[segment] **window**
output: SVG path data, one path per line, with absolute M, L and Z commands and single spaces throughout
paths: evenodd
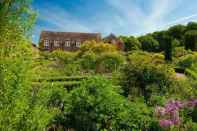
M 65 47 L 70 47 L 70 41 L 66 41 L 65 43 Z
M 76 43 L 76 47 L 80 47 L 81 45 L 80 41 L 77 41 Z
M 44 48 L 49 48 L 49 40 L 44 40 Z
M 60 41 L 56 40 L 54 42 L 54 47 L 59 47 L 60 45 L 59 46 L 59 42 Z

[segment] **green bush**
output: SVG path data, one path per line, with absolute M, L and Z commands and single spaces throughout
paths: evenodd
M 86 70 L 95 70 L 96 68 L 96 61 L 98 56 L 93 52 L 91 51 L 87 51 L 89 52 L 85 52 L 81 57 L 81 60 L 80 60 L 82 68 Z
M 102 53 L 97 60 L 97 72 L 104 72 L 111 73 L 109 72 L 117 71 L 119 69 L 120 65 L 122 65 L 124 62 L 124 58 L 119 52 L 116 52 L 112 53 Z
M 131 130 L 129 129 L 137 130 L 144 129 L 148 128 L 151 122 L 151 118 L 149 117 L 151 113 L 149 109 L 145 104 L 141 103 L 132 103 L 128 101 L 124 97 L 120 95 L 110 81 L 104 78 L 100 77 L 95 77 L 85 80 L 79 88 L 73 90 L 65 99 L 65 109 L 63 113 L 65 115 L 61 115 L 57 118 L 62 122 L 57 124 L 62 124 L 66 128 L 72 128 L 76 130 L 87 130 L 85 131 L 94 130 Z
M 151 55 L 144 52 L 135 52 L 129 56 L 129 60 L 128 64 L 124 66 L 122 70 L 122 74 L 120 80 L 120 84 L 121 84 L 124 91 L 124 95 L 127 96 L 131 96 L 136 95 L 134 90 L 137 90 L 137 96 L 142 95 L 143 95 L 146 101 L 150 98 L 152 93 L 157 93 L 157 95 L 165 94 L 171 82 L 171 77 L 174 76 L 174 72 L 173 68 L 170 67 L 163 64 L 153 63 L 152 57 Z

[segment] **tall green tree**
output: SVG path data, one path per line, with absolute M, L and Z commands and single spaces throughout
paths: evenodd
M 41 95 L 38 88 L 32 88 L 32 73 L 33 75 L 32 66 L 32 50 L 30 36 L 31 38 L 31 30 L 35 19 L 35 13 L 31 9 L 29 0 L 4 0 L 0 2 L 0 130 L 5 131 L 36 131 L 34 130 L 40 131 L 45 129 L 53 115 L 53 109 L 49 109 L 44 102 L 48 101 L 45 96 Z M 39 100 L 43 100 L 42 102 Z
M 165 60 L 168 61 L 172 61 L 172 55 L 173 47 L 172 42 L 172 38 L 168 36 L 166 36 L 165 41 L 166 41 L 164 53 L 165 53 Z
M 186 29 L 187 28 L 183 25 L 176 25 L 174 26 L 173 26 L 168 29 L 169 35 L 171 35 L 173 38 L 178 40 L 181 41 L 183 40 L 183 35 Z

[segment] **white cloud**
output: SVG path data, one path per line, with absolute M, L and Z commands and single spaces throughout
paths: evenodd
M 157 29 L 164 23 L 163 21 L 164 17 L 172 11 L 176 6 L 175 2 L 171 2 L 174 0 L 150 0 L 149 3 L 150 1 L 149 5 L 147 5 L 148 10 L 150 10 L 150 12 L 144 11 L 141 6 L 142 5 L 136 4 L 134 0 L 106 0 L 109 5 L 117 11 L 117 14 L 120 14 L 120 18 L 123 22 L 124 20 L 125 29 L 127 29 L 130 27 L 132 31 L 132 27 L 133 27 L 137 28 L 137 32 L 135 29 L 135 34 L 140 34 L 152 31 Z
M 196 17 L 197 19 L 197 13 L 187 16 L 183 17 L 180 18 L 170 22 L 165 25 L 167 26 L 171 26 L 177 24 L 183 23 L 184 22 L 188 22 L 188 20 L 195 20 Z
M 39 10 L 39 18 L 40 20 L 45 22 L 48 23 L 54 27 L 53 30 L 62 31 L 80 31 L 91 32 L 91 30 L 87 27 L 82 24 L 78 19 L 71 15 L 62 8 L 58 6 L 52 6 L 54 7 L 48 6 L 48 7 L 46 6 Z

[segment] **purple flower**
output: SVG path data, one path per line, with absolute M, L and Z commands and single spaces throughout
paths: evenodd
M 166 112 L 171 113 L 175 112 L 173 111 L 177 111 L 185 106 L 184 105 L 182 102 L 173 100 L 171 101 L 169 101 L 165 106 Z
M 193 109 L 193 108 L 197 107 L 197 99 L 193 99 L 195 100 L 190 100 L 185 102 L 177 101 L 179 100 L 174 100 L 168 101 L 164 107 L 156 107 L 155 112 L 158 117 L 160 126 L 163 127 L 170 127 L 172 125 L 180 125 L 181 122 L 179 114 L 179 111 L 184 108 L 189 108 Z
M 186 103 L 187 106 L 190 107 L 197 107 L 197 99 L 193 100 L 191 100 Z
M 164 120 L 160 120 L 159 122 L 160 126 L 166 128 L 164 127 L 169 127 L 174 124 L 173 123 L 171 120 L 162 119 Z

